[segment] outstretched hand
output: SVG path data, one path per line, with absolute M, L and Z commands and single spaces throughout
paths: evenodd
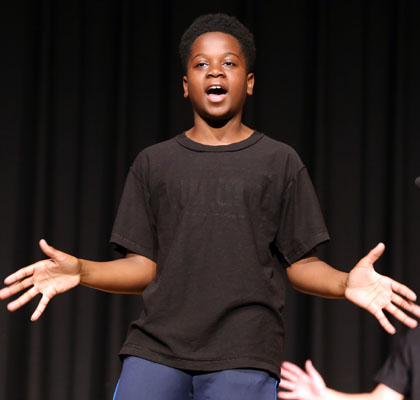
M 56 295 L 67 291 L 76 286 L 80 283 L 81 262 L 77 258 L 55 249 L 48 245 L 46 241 L 42 239 L 39 244 L 42 250 L 50 259 L 40 261 L 19 270 L 6 278 L 3 283 L 8 286 L 0 290 L 0 299 L 6 299 L 21 291 L 26 290 L 21 296 L 9 303 L 7 307 L 9 311 L 15 311 L 31 300 L 39 294 L 42 294 L 41 300 L 31 317 L 32 322 L 36 320 L 41 316 L 50 300 Z
M 395 333 L 395 328 L 384 314 L 384 309 L 398 320 L 412 329 L 417 326 L 417 321 L 406 314 L 403 310 L 409 312 L 415 316 L 420 318 L 420 307 L 414 303 L 416 300 L 416 294 L 406 286 L 386 276 L 381 275 L 374 270 L 373 264 L 377 261 L 384 251 L 385 247 L 381 242 L 364 257 L 357 264 L 350 272 L 346 284 L 345 297 L 355 304 L 365 309 L 375 316 L 384 329 L 391 334 Z
M 290 362 L 283 362 L 281 369 L 281 376 L 282 378 L 278 386 L 289 391 L 286 391 L 278 392 L 278 398 L 283 399 L 306 400 L 318 400 L 325 399 L 325 395 L 327 388 L 325 383 L 322 377 L 314 367 L 311 361 L 307 360 L 305 364 L 306 372 L 296 365 Z

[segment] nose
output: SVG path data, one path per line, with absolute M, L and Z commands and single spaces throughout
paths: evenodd
M 220 65 L 216 64 L 212 64 L 208 70 L 207 75 L 207 77 L 219 77 L 224 76 L 224 72 Z

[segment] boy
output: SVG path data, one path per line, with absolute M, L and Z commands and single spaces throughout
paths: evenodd
M 383 308 L 411 327 L 416 325 L 397 305 L 420 317 L 420 308 L 414 304 L 415 294 L 406 287 L 376 273 L 372 266 L 385 248 L 380 243 L 349 274 L 336 270 L 317 258 L 314 248 L 329 239 L 315 194 L 306 169 L 295 152 L 289 147 L 245 126 L 241 121 L 245 99 L 253 93 L 254 77 L 252 72 L 255 50 L 252 34 L 235 18 L 220 14 L 200 16 L 185 32 L 180 42 L 180 53 L 185 70 L 183 79 L 184 95 L 193 105 L 194 124 L 191 129 L 165 142 L 149 147 L 140 153 L 129 172 L 110 240 L 125 254 L 125 258 L 103 263 L 81 260 L 52 248 L 42 239 L 39 245 L 49 258 L 22 269 L 5 279 L 8 286 L 0 292 L 1 299 L 33 286 L 25 293 L 7 306 L 12 312 L 40 293 L 44 294 L 31 319 L 37 320 L 53 296 L 80 284 L 106 291 L 122 293 L 143 293 L 144 307 L 138 320 L 132 323 L 120 354 L 124 361 L 115 399 L 165 399 L 270 399 L 274 397 L 282 356 L 284 284 L 277 256 L 289 265 L 287 273 L 292 285 L 304 292 L 334 298 L 346 298 L 373 313 L 387 331 L 393 333 L 394 329 L 383 313 Z
M 416 328 L 408 332 L 400 339 L 397 347 L 387 359 L 385 363 L 375 377 L 375 381 L 379 384 L 370 392 L 349 394 L 336 391 L 327 387 L 322 377 L 314 367 L 310 360 L 307 361 L 305 366 L 306 371 L 304 371 L 294 364 L 289 362 L 283 363 L 281 372 L 282 380 L 280 384 L 281 387 L 288 390 L 287 392 L 279 392 L 278 398 L 284 399 L 307 400 L 344 400 L 348 399 L 361 400 L 392 400 L 415 399 L 420 398 L 420 328 Z

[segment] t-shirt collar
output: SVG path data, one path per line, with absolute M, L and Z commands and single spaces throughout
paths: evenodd
M 203 152 L 231 152 L 241 150 L 251 146 L 258 142 L 264 135 L 258 131 L 254 131 L 248 138 L 241 141 L 225 145 L 208 145 L 197 142 L 192 140 L 186 136 L 185 131 L 175 137 L 177 142 L 182 146 L 191 150 Z

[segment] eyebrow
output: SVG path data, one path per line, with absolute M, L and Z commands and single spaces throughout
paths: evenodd
M 230 55 L 237 56 L 235 57 L 239 58 L 241 57 L 237 54 L 232 52 L 227 52 L 222 54 L 224 55 L 223 56 Z M 192 57 L 192 59 L 193 59 L 197 57 L 202 56 L 206 57 L 208 55 L 204 53 L 199 53 Z

